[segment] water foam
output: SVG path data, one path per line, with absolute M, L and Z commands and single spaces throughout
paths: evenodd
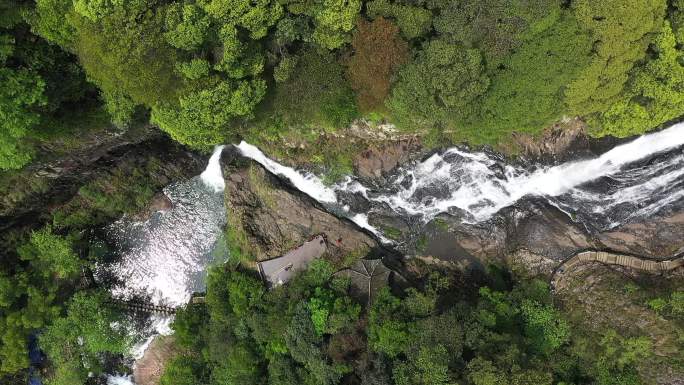
M 468 214 L 466 219 L 477 222 L 488 219 L 503 208 L 508 207 L 527 196 L 558 197 L 567 194 L 574 196 L 588 195 L 579 186 L 604 177 L 619 176 L 631 164 L 652 156 L 684 145 L 684 122 L 662 131 L 640 137 L 629 143 L 618 146 L 596 158 L 542 168 L 532 172 L 523 169 L 501 164 L 499 160 L 484 153 L 468 153 L 456 148 L 450 149 L 441 154 L 436 154 L 418 164 L 400 171 L 387 191 L 381 191 L 369 199 L 385 203 L 398 212 L 413 215 L 421 215 L 426 223 L 438 214 L 458 209 Z M 600 194 L 590 194 L 597 208 L 604 207 L 605 197 L 614 206 L 649 195 L 659 186 L 670 184 L 682 176 L 681 167 L 656 178 L 650 178 L 648 174 L 657 165 L 651 165 L 639 175 L 641 182 L 632 185 L 625 183 L 620 190 L 607 197 Z M 430 192 L 440 192 L 439 197 Z
M 225 182 L 222 174 L 220 162 L 221 155 L 223 150 L 225 146 L 221 144 L 220 146 L 216 146 L 210 158 L 207 166 L 205 170 L 201 173 L 200 178 L 207 186 L 211 188 L 216 192 L 224 191 L 225 187 Z
M 335 191 L 324 184 L 321 179 L 310 173 L 300 172 L 285 166 L 265 156 L 261 150 L 250 144 L 243 141 L 237 147 L 242 155 L 255 161 L 262 165 L 269 171 L 274 174 L 283 176 L 289 180 L 297 189 L 305 193 L 320 202 L 327 203 L 335 203 L 337 199 Z
M 636 164 L 658 154 L 675 150 L 684 145 L 684 123 L 678 123 L 664 130 L 640 137 L 628 143 L 618 146 L 596 158 L 566 163 L 552 167 L 522 168 L 506 164 L 496 157 L 483 152 L 470 152 L 457 148 L 452 148 L 398 170 L 383 187 L 371 188 L 351 177 L 333 187 L 327 187 L 314 175 L 297 171 L 269 159 L 257 148 L 243 141 L 238 147 L 243 155 L 257 161 L 273 173 L 286 177 L 297 188 L 330 207 L 339 207 L 343 213 L 360 226 L 377 234 L 382 233 L 368 222 L 368 213 L 350 211 L 350 202 L 345 201 L 345 195 L 357 195 L 368 201 L 384 204 L 401 216 L 418 216 L 426 223 L 442 213 L 460 214 L 465 222 L 481 222 L 490 218 L 502 209 L 510 206 L 524 198 L 533 196 L 542 197 L 565 212 L 590 217 L 608 228 L 638 217 L 650 215 L 684 197 L 684 190 L 678 186 L 684 183 L 684 157 L 674 155 L 643 165 Z M 607 191 L 594 191 L 588 184 L 608 177 L 611 182 Z

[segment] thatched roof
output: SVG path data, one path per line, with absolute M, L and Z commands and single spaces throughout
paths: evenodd
M 379 290 L 386 286 L 388 286 L 393 279 L 398 279 L 403 281 L 403 277 L 383 264 L 382 260 L 378 259 L 371 260 L 363 259 L 358 261 L 349 268 L 335 273 L 338 276 L 351 278 L 352 290 L 352 294 L 361 299 L 367 300 L 369 305 Z

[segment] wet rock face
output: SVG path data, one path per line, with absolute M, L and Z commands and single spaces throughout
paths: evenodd
M 508 228 L 510 241 L 508 246 L 509 250 L 526 249 L 534 253 L 557 261 L 561 261 L 578 251 L 592 248 L 596 246 L 582 225 L 572 221 L 563 213 L 553 207 L 543 204 L 531 204 L 523 210 L 527 211 L 520 218 L 512 221 Z M 516 214 L 510 213 L 514 218 Z
M 328 242 L 328 255 L 334 259 L 341 259 L 348 255 L 363 253 L 378 246 L 372 237 L 358 229 L 353 223 L 338 218 L 319 207 L 311 198 L 293 190 L 255 164 L 237 168 L 224 164 L 224 177 L 226 181 L 225 199 L 227 210 L 229 231 L 239 232 L 245 236 L 247 242 L 258 261 L 279 256 L 309 240 L 314 235 L 322 233 L 326 235 Z
M 429 256 L 444 261 L 460 263 L 464 261 L 482 263 L 496 260 L 523 264 L 528 260 L 531 269 L 546 274 L 551 269 L 578 252 L 590 249 L 605 250 L 657 259 L 668 259 L 684 250 L 684 208 L 640 222 L 629 223 L 613 230 L 597 233 L 589 230 L 581 223 L 574 222 L 564 213 L 552 206 L 541 202 L 525 202 L 503 210 L 500 214 L 488 221 L 477 224 L 464 223 L 458 216 L 442 215 L 426 225 L 420 223 L 410 224 L 403 227 L 396 226 L 397 220 L 392 218 L 387 209 L 374 208 L 369 215 L 370 222 L 377 227 L 394 226 L 402 232 L 397 238 L 404 240 L 396 247 L 408 256 Z M 378 215 L 374 215 L 374 210 L 380 211 Z
M 367 179 L 381 179 L 399 165 L 408 161 L 412 155 L 417 153 L 421 147 L 420 141 L 415 137 L 409 137 L 398 141 L 382 142 L 376 145 L 372 145 L 354 158 L 353 162 L 356 173 L 359 177 Z
M 605 248 L 649 257 L 657 259 L 662 259 L 679 253 L 684 252 L 684 209 L 654 218 L 648 222 L 632 223 L 621 226 L 611 231 L 605 232 L 597 235 L 598 240 Z

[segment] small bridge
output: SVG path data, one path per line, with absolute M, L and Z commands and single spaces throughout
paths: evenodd
M 156 305 L 148 303 L 133 301 L 119 300 L 115 299 L 109 303 L 111 305 L 118 308 L 136 312 L 167 315 L 174 315 L 180 307 L 176 307 L 161 305 Z M 193 296 L 189 304 L 195 304 L 204 303 L 205 297 L 201 296 Z
M 135 312 L 155 314 L 171 315 L 176 314 L 177 308 L 169 306 L 155 305 L 151 304 L 132 301 L 119 300 L 115 300 L 109 303 L 115 307 L 121 309 L 129 310 Z

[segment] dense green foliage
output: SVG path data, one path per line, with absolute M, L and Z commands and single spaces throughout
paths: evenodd
M 53 233 L 48 227 L 32 234 L 28 242 L 19 247 L 17 251 L 21 264 L 17 265 L 10 276 L 3 272 L 0 276 L 1 297 L 0 306 L 0 328 L 1 338 L 0 351 L 1 373 L 12 373 L 28 366 L 27 339 L 30 333 L 45 326 L 60 313 L 59 301 L 63 291 L 80 272 L 80 264 L 73 252 L 71 241 Z
M 89 371 L 78 362 L 89 362 L 91 370 L 97 372 L 96 364 L 100 362 L 98 354 L 105 352 L 122 353 L 129 348 L 127 324 L 120 314 L 107 307 L 108 294 L 97 291 L 81 291 L 71 298 L 77 281 L 88 262 L 80 259 L 74 252 L 75 247 L 73 238 L 56 234 L 49 226 L 32 233 L 29 239 L 16 249 L 17 260 L 10 269 L 4 269 L 0 274 L 0 380 L 4 375 L 16 373 L 28 367 L 28 336 L 42 330 L 40 343 L 53 365 L 50 383 L 69 385 L 84 383 Z
M 123 316 L 105 303 L 109 298 L 107 293 L 94 291 L 81 291 L 74 295 L 68 302 L 66 315 L 56 319 L 45 329 L 40 337 L 40 345 L 51 361 L 53 372 L 49 379 L 49 385 L 71 385 L 84 383 L 88 377 L 88 372 L 101 371 L 101 365 L 100 354 L 105 353 L 122 354 L 127 352 L 130 346 L 131 335 Z
M 29 187 L 13 185 L 26 175 L 19 171 L 56 142 L 82 141 L 81 132 L 95 133 L 105 113 L 120 130 L 132 134 L 135 122 L 152 122 L 178 142 L 196 149 L 245 138 L 269 150 L 292 151 L 308 162 L 324 165 L 331 181 L 352 170 L 352 157 L 362 148 L 336 132 L 360 117 L 396 123 L 401 130 L 425 136 L 425 144 L 445 145 L 456 140 L 485 145 L 505 142 L 514 131 L 535 134 L 563 117 L 580 116 L 594 136 L 639 134 L 680 117 L 684 109 L 684 4 L 679 0 L 590 1 L 514 0 L 344 0 L 168 0 L 59 0 L 5 1 L 0 3 L 0 161 L 2 201 L 13 202 L 47 189 L 46 179 L 32 179 Z M 522 282 L 500 287 L 484 283 L 464 290 L 461 297 L 446 293 L 455 283 L 437 276 L 405 292 L 382 291 L 369 309 L 351 297 L 347 282 L 332 277 L 332 266 L 320 262 L 289 285 L 268 292 L 254 276 L 237 270 L 213 270 L 206 303 L 180 313 L 174 327 L 185 351 L 170 364 L 162 384 L 333 384 L 348 380 L 379 384 L 502 384 L 596 383 L 601 385 L 638 383 L 635 362 L 650 354 L 649 340 L 610 333 L 593 345 L 565 321 L 539 282 Z M 50 358 L 53 384 L 80 384 L 86 379 L 85 362 L 95 374 L 103 354 L 120 354 L 127 344 L 125 320 L 106 307 L 106 295 L 81 283 L 97 259 L 85 245 L 92 228 L 142 208 L 161 186 L 148 183 L 148 175 L 160 172 L 156 158 L 142 164 L 114 166 L 107 175 L 94 175 L 80 187 L 75 198 L 46 212 L 48 226 L 2 234 L 3 258 L 0 271 L 0 375 L 21 373 L 27 366 L 26 341 L 30 335 L 42 330 L 41 343 Z M 665 317 L 682 317 L 684 300 L 679 292 L 649 300 L 648 307 Z M 246 238 L 229 227 L 227 236 L 236 259 L 250 260 Z
M 69 109 L 71 103 L 81 102 L 90 89 L 86 84 L 82 71 L 75 62 L 75 58 L 29 32 L 29 27 L 22 18 L 27 8 L 19 3 L 0 4 L 0 91 L 0 170 L 15 169 L 20 168 L 30 161 L 34 151 L 32 143 L 51 122 Z
M 69 87 L 63 95 L 54 95 L 56 74 L 78 75 L 78 69 L 48 65 L 74 57 L 44 43 L 43 38 L 77 57 L 89 80 L 100 89 L 100 98 L 114 123 L 125 128 L 134 116 L 144 116 L 183 144 L 202 149 L 218 143 L 244 138 L 271 148 L 298 135 L 304 142 L 316 142 L 319 133 L 342 129 L 362 113 L 375 120 L 388 119 L 406 131 L 440 136 L 444 140 L 495 144 L 505 142 L 512 132 L 536 133 L 565 117 L 580 116 L 586 120 L 593 135 L 627 136 L 645 132 L 681 115 L 683 99 L 681 54 L 683 17 L 678 0 L 599 1 L 513 0 L 439 0 L 414 2 L 405 0 L 337 1 L 264 0 L 254 1 L 198 0 L 105 2 L 86 0 L 38 0 L 7 12 L 0 36 L 0 78 L 7 85 L 0 95 L 3 137 L 0 143 L 0 168 L 18 168 L 30 161 L 31 147 L 24 139 L 64 101 L 78 99 L 78 87 Z M 36 38 L 46 47 L 28 56 L 21 47 Z M 314 154 L 330 164 L 329 145 L 318 143 Z
M 652 341 L 645 336 L 627 337 L 608 329 L 600 340 L 591 340 L 580 330 L 574 330 L 561 311 L 553 305 L 547 283 L 537 280 L 513 282 L 496 268 L 482 286 L 472 282 L 465 285 L 458 276 L 435 271 L 423 275 L 418 285 L 402 292 L 385 288 L 378 293 L 370 306 L 362 306 L 350 294 L 349 281 L 332 276 L 333 267 L 326 261 L 317 261 L 311 268 L 285 285 L 269 290 L 249 271 L 226 267 L 215 267 L 210 273 L 206 305 L 190 305 L 178 314 L 173 326 L 181 352 L 168 366 L 162 380 L 164 385 L 209 384 L 329 384 L 352 383 L 412 385 L 459 384 L 482 385 L 509 384 L 523 385 L 582 384 L 641 384 L 634 365 L 652 354 Z M 673 295 L 671 308 L 677 308 L 677 295 Z

